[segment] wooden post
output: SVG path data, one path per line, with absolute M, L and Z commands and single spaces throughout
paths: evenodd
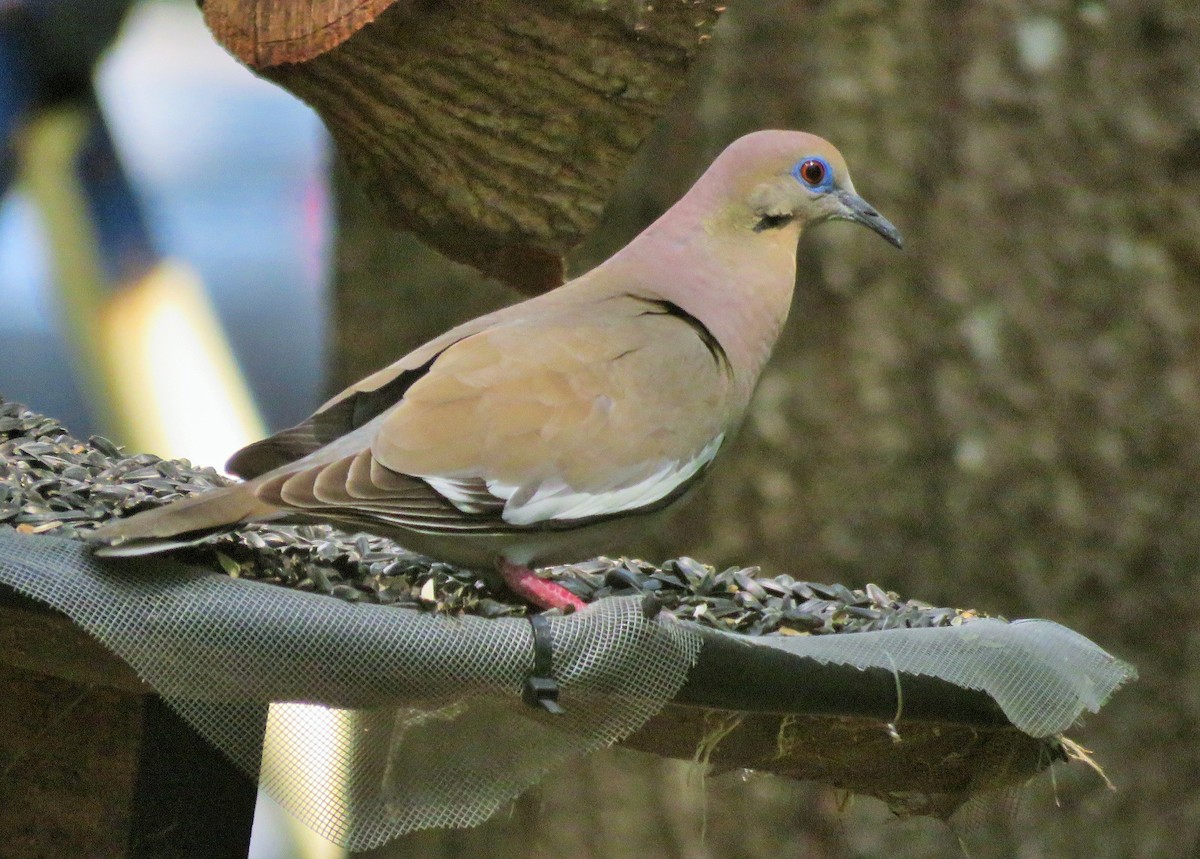
M 166 857 L 235 857 L 247 854 L 256 799 L 256 784 L 202 738 L 113 655 L 62 616 L 0 586 L 0 844 L 7 859 L 59 856 L 123 856 L 139 859 Z

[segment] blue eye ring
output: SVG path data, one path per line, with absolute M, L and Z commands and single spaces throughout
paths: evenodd
M 802 184 L 813 190 L 827 190 L 833 186 L 833 171 L 827 161 L 819 157 L 811 157 L 798 162 L 792 170 L 792 175 Z

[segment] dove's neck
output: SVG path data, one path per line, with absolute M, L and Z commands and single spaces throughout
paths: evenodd
M 772 350 L 788 314 L 795 284 L 797 244 L 801 228 L 798 222 L 755 232 L 749 215 L 739 216 L 696 199 L 690 194 L 602 266 L 618 282 L 628 283 L 634 292 L 652 294 L 675 303 L 705 325 L 724 349 L 739 383 L 746 388 L 747 397 Z

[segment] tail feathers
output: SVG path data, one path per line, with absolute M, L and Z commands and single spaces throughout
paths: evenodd
M 216 534 L 231 530 L 243 524 L 277 517 L 281 513 L 278 509 L 259 500 L 247 484 L 239 484 L 191 496 L 154 509 L 142 512 L 127 518 L 110 521 L 94 532 L 91 539 L 103 545 L 96 550 L 96 554 L 111 557 L 145 555 L 196 544 Z
M 156 554 L 200 544 L 211 537 L 233 530 L 233 525 L 221 528 L 215 528 L 202 531 L 196 531 L 169 538 L 130 538 L 114 544 L 100 545 L 94 551 L 95 555 L 105 557 L 132 557 Z

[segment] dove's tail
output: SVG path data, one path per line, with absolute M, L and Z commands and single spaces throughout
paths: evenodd
M 130 556 L 151 554 L 194 544 L 216 534 L 231 530 L 249 522 L 277 518 L 282 514 L 279 509 L 259 500 L 247 484 L 238 484 L 200 493 L 129 517 L 108 522 L 90 535 L 93 541 L 102 544 L 95 553 L 104 556 Z

